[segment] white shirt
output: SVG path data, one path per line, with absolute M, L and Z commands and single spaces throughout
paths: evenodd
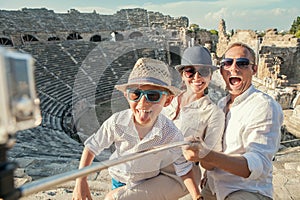
M 238 97 L 236 97 L 229 111 L 226 116 L 226 129 L 224 134 L 223 145 L 224 153 L 234 155 L 243 155 L 246 159 L 251 173 L 248 178 L 243 178 L 224 171 L 219 169 L 209 172 L 209 182 L 212 192 L 216 192 L 217 198 L 219 200 L 223 200 L 229 194 L 238 190 L 244 190 L 252 192 L 257 192 L 261 194 L 272 198 L 273 194 L 272 177 L 272 161 L 273 157 L 277 151 L 279 146 L 281 135 L 280 130 L 283 119 L 283 115 L 281 107 L 274 99 L 251 86 L 251 87 Z M 219 101 L 219 106 L 224 109 L 229 99 L 229 95 Z
M 225 121 L 225 115 L 223 111 L 216 105 L 212 102 L 208 96 L 203 96 L 203 97 L 184 106 L 179 112 L 176 117 L 176 113 L 178 106 L 178 97 L 175 97 L 169 106 L 165 107 L 162 112 L 165 115 L 170 119 L 172 119 L 175 124 L 182 132 L 185 138 L 192 135 L 202 138 L 205 143 L 208 147 L 217 151 L 222 151 L 222 138 L 224 129 Z
M 104 122 L 98 131 L 87 139 L 84 144 L 88 148 L 96 155 L 99 155 L 104 149 L 109 147 L 114 141 L 116 149 L 115 152 L 111 155 L 111 159 L 117 158 L 127 154 L 145 150 L 156 146 L 175 142 L 183 140 L 183 135 L 176 127 L 172 121 L 168 119 L 160 113 L 151 131 L 141 140 L 138 135 L 138 133 L 134 125 L 132 110 L 128 109 L 114 114 Z M 192 162 L 186 161 L 182 154 L 181 148 L 172 148 L 172 149 L 164 151 L 138 159 L 114 166 L 109 168 L 109 172 L 112 177 L 121 182 L 128 184 L 136 184 L 144 180 L 158 175 L 163 167 L 165 167 L 173 163 L 177 175 L 182 176 L 188 173 L 192 167 Z

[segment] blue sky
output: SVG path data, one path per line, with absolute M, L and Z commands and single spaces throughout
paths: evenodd
M 86 12 L 90 13 L 94 10 L 100 14 L 113 14 L 117 11 L 123 8 L 143 8 L 152 11 L 156 11 L 175 17 L 185 16 L 189 18 L 191 23 L 197 23 L 201 28 L 210 29 L 218 29 L 218 25 L 221 18 L 225 19 L 227 30 L 238 29 L 265 30 L 272 28 L 276 28 L 279 30 L 289 30 L 293 22 L 300 14 L 300 0 L 204 0 L 192 1 L 158 0 L 147 1 L 137 0 L 110 0 L 106 1 L 98 0 L 0 0 L 1 10 L 18 10 L 25 7 L 30 8 L 40 8 L 42 7 L 53 10 L 56 12 L 65 13 L 71 9 L 76 9 L 82 12 Z

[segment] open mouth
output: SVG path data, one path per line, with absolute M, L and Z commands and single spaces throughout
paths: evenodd
M 200 86 L 204 83 L 202 82 L 198 83 L 192 83 L 196 86 Z
M 149 110 L 137 110 L 141 113 L 151 113 L 153 111 Z
M 138 114 L 138 118 L 141 124 L 142 123 L 146 123 L 151 117 L 152 110 L 151 112 L 151 110 L 137 109 Z
M 233 85 L 237 85 L 241 83 L 242 79 L 238 77 L 230 77 L 229 80 L 230 84 Z
M 193 85 L 198 87 L 206 83 L 204 82 L 200 81 L 202 82 L 193 82 Z

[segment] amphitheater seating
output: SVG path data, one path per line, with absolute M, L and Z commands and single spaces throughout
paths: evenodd
M 86 100 L 89 105 L 100 104 L 111 100 L 114 89 L 114 85 L 127 82 L 128 76 L 137 59 L 143 57 L 163 58 L 165 52 L 146 48 L 151 46 L 151 41 L 137 41 L 137 44 L 132 41 L 126 41 L 114 42 L 104 41 L 100 43 L 96 43 L 88 41 L 78 41 L 73 41 L 51 42 L 46 44 L 38 43 L 27 44 L 17 47 L 30 54 L 36 59 L 35 68 L 35 72 L 36 86 L 41 103 L 41 107 L 43 118 L 41 126 L 64 132 L 71 134 L 75 129 L 72 114 L 75 104 L 82 100 Z M 123 94 L 114 92 L 114 98 L 120 98 Z

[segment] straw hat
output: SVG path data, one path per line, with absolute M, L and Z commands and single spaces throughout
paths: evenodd
M 175 69 L 179 71 L 179 72 L 186 66 L 207 66 L 211 67 L 212 71 L 216 70 L 217 68 L 216 66 L 212 65 L 212 61 L 210 53 L 207 48 L 206 48 L 202 46 L 194 46 L 186 49 L 185 50 L 183 53 L 180 65 L 175 66 Z
M 166 89 L 170 91 L 172 94 L 177 95 L 181 92 L 177 87 L 171 86 L 171 75 L 168 69 L 168 67 L 164 62 L 157 60 L 149 58 L 141 58 L 139 59 L 138 59 L 134 66 L 132 71 L 129 76 L 128 81 L 128 83 L 119 85 L 115 85 L 115 88 L 123 92 L 125 92 L 127 87 L 134 85 L 136 86 L 141 85 L 151 85 L 161 87 Z

